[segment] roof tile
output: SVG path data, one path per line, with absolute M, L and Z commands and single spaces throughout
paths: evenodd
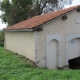
M 6 30 L 12 30 L 22 29 L 26 29 L 30 28 L 28 29 L 36 27 L 48 21 L 53 19 L 66 13 L 79 7 L 79 5 L 77 6 L 75 6 L 61 10 L 58 10 L 58 11 L 45 14 L 33 17 L 23 21 L 11 26 L 6 28 Z

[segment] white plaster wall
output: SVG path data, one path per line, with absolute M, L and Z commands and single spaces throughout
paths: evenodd
M 61 42 L 62 40 L 61 45 L 61 53 L 59 53 L 61 56 L 62 62 L 62 66 L 66 65 L 66 34 L 80 34 L 80 24 L 76 24 L 75 21 L 76 18 L 80 19 L 80 12 L 77 12 L 76 10 L 68 14 L 68 19 L 66 20 L 62 20 L 62 18 L 58 18 L 55 20 L 50 21 L 42 25 L 43 29 L 43 31 L 39 32 L 34 32 L 35 34 L 35 43 L 36 43 L 35 47 L 36 53 L 35 51 L 36 57 L 35 55 L 36 64 L 41 67 L 46 67 L 47 66 L 46 63 L 46 35 L 53 35 L 60 34 L 61 36 Z
M 11 51 L 16 52 L 29 58 L 34 61 L 35 61 L 35 47 L 34 40 L 34 36 L 33 32 L 5 32 L 5 48 Z

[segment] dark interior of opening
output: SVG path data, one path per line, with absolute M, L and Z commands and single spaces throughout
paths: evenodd
M 80 56 L 69 60 L 68 61 L 70 70 L 71 69 L 80 69 Z

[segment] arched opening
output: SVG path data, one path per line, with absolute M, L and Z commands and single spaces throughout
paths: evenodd
M 68 42 L 68 47 L 67 45 L 68 49 L 67 51 L 68 55 L 68 60 L 75 58 L 80 56 L 80 38 L 75 38 L 69 41 Z
M 58 59 L 59 47 L 59 43 L 56 39 L 52 39 L 54 40 L 51 40 L 48 46 L 47 61 L 47 68 L 50 69 L 56 69 L 58 66 Z
M 78 38 L 74 38 L 68 41 L 67 46 L 67 59 L 69 66 L 69 68 L 73 69 L 77 69 L 80 68 L 80 60 L 79 62 L 80 58 L 80 38 L 76 37 Z

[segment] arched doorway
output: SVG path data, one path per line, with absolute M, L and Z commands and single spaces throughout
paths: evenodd
M 72 40 L 68 41 L 68 45 L 67 48 L 68 46 L 67 52 L 68 56 L 68 60 L 75 58 L 80 56 L 80 38 L 73 38 L 75 39 L 70 39 Z
M 56 69 L 58 66 L 58 59 L 57 55 L 58 57 L 59 47 L 59 43 L 56 39 L 52 39 L 54 40 L 51 40 L 48 46 L 47 61 L 47 68 L 50 69 Z
M 70 59 L 77 58 L 75 57 L 80 56 L 80 34 L 67 34 L 66 37 L 66 65 L 68 65 L 68 60 Z

